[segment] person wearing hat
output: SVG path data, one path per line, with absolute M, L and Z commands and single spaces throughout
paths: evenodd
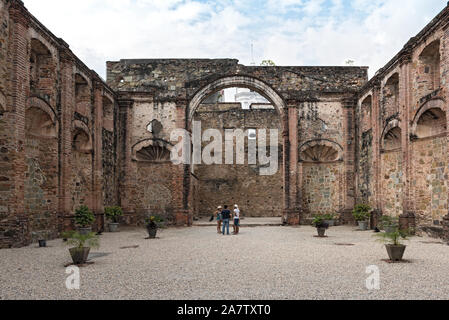
M 220 234 L 221 232 L 222 218 L 221 214 L 222 210 L 222 208 L 220 205 L 217 209 L 216 213 L 217 229 L 217 233 Z
M 234 207 L 234 226 L 233 224 L 234 229 L 234 233 L 236 236 L 239 232 L 240 222 L 240 211 L 238 206 L 237 203 Z
M 229 210 L 227 205 L 224 205 L 224 210 L 221 211 L 222 227 L 222 234 L 225 235 L 225 231 L 227 231 L 227 235 L 230 235 L 229 228 L 230 221 L 231 217 L 231 211 Z

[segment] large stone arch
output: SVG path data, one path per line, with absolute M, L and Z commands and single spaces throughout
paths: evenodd
M 214 81 L 215 82 L 210 83 L 197 91 L 191 100 L 188 106 L 188 120 L 190 124 L 197 109 L 203 100 L 207 98 L 211 95 L 220 90 L 232 87 L 241 87 L 250 89 L 259 93 L 273 104 L 281 117 L 282 120 L 285 115 L 285 111 L 287 107 L 285 101 L 275 89 L 263 81 L 253 77 L 240 75 L 235 75 L 231 76 L 227 76 Z M 280 123 L 284 126 L 284 123 Z
M 255 77 L 244 75 L 228 75 L 215 80 L 204 86 L 195 93 L 189 101 L 186 113 L 186 128 L 190 129 L 196 112 L 203 101 L 216 92 L 223 89 L 235 87 L 247 88 L 258 93 L 268 100 L 275 108 L 280 121 L 280 131 L 279 135 L 282 147 L 282 159 L 279 166 L 279 172 L 281 176 L 280 191 L 283 197 L 283 201 L 279 211 L 282 213 L 282 221 L 291 224 L 299 224 L 300 219 L 298 206 L 299 204 L 296 195 L 297 173 L 297 124 L 297 108 L 288 109 L 287 105 L 285 101 L 275 88 L 263 81 Z M 185 182 L 184 187 L 186 189 L 190 182 Z M 295 121 L 289 122 L 289 118 Z M 295 133 L 290 136 L 290 132 Z

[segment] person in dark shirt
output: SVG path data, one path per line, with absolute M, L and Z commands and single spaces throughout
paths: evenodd
M 225 230 L 227 230 L 227 235 L 230 235 L 230 230 L 229 232 L 230 226 L 231 211 L 229 210 L 227 204 L 226 206 L 225 204 L 224 209 L 221 213 L 222 221 L 222 234 L 225 235 Z

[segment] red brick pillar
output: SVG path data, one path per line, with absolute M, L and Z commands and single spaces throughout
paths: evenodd
M 104 88 L 101 79 L 99 78 L 94 79 L 94 97 L 93 142 L 94 153 L 93 166 L 93 198 L 92 200 L 93 210 L 97 217 L 97 227 L 104 230 L 104 210 L 103 187 L 103 165 L 102 161 L 103 147 L 102 141 L 103 121 L 103 92 Z
M 344 203 L 345 211 L 350 211 L 354 208 L 355 202 L 355 154 L 355 121 L 354 119 L 357 102 L 355 98 L 351 98 L 343 100 L 343 117 L 344 139 L 345 142 L 343 147 L 344 151 L 344 180 L 343 184 L 344 196 Z
M 174 168 L 172 182 L 172 196 L 175 219 L 175 224 L 179 226 L 185 226 L 183 225 L 191 226 L 193 223 L 193 213 L 189 208 L 189 195 L 191 187 L 190 186 L 190 165 L 186 164 L 181 164 L 179 165 L 173 165 Z M 176 101 L 176 128 L 182 128 L 186 129 L 187 125 L 186 118 L 187 101 L 180 99 Z
M 72 197 L 73 187 L 71 181 L 72 168 L 71 164 L 72 154 L 72 120 L 75 108 L 75 98 L 74 63 L 74 58 L 68 47 L 60 52 L 61 102 L 60 129 L 59 135 L 60 143 L 60 162 L 59 191 L 60 232 L 74 228 L 73 214 L 72 209 Z
M 13 246 L 20 246 L 29 244 L 31 241 L 28 216 L 24 206 L 24 190 L 25 176 L 27 169 L 25 158 L 25 112 L 30 91 L 29 84 L 29 58 L 28 54 L 29 50 L 28 33 L 29 24 L 27 12 L 21 1 L 14 1 L 10 3 L 9 14 L 11 23 L 10 28 L 10 45 L 9 49 L 11 53 L 11 78 L 10 89 L 12 109 L 10 119 L 15 123 L 11 128 L 10 137 L 11 141 L 10 148 L 15 150 L 11 151 L 12 158 L 11 160 L 12 172 L 9 183 L 10 191 L 9 211 L 10 227 L 9 231 L 13 234 L 14 242 Z
M 118 100 L 119 108 L 119 121 L 118 126 L 119 130 L 118 135 L 118 150 L 120 155 L 118 159 L 119 173 L 119 201 L 124 213 L 124 221 L 129 224 L 134 224 L 138 223 L 135 209 L 132 197 L 134 196 L 135 180 L 135 176 L 132 164 L 132 159 L 131 155 L 132 149 L 131 141 L 132 135 L 132 127 L 133 113 L 132 115 L 133 100 L 123 97 Z
M 414 216 L 413 212 L 414 210 L 413 187 L 411 184 L 413 171 L 412 168 L 412 144 L 410 140 L 411 129 L 410 122 L 410 115 L 412 96 L 412 91 L 409 89 L 412 88 L 411 71 L 411 54 L 405 54 L 401 59 L 401 67 L 399 81 L 399 105 L 400 107 L 399 112 L 401 120 L 401 127 L 402 137 L 401 141 L 402 153 L 402 173 L 403 195 L 402 203 L 403 213 L 402 217 L 406 218 L 410 216 Z
M 380 176 L 381 172 L 380 167 L 380 143 L 382 128 L 381 129 L 382 123 L 380 112 L 381 104 L 381 82 L 374 83 L 372 106 L 372 119 L 373 141 L 373 172 L 374 176 L 373 178 L 374 182 L 373 187 L 374 196 L 374 200 L 372 204 L 375 207 L 372 209 L 381 209 L 381 193 Z
M 287 217 L 287 223 L 291 225 L 298 225 L 300 222 L 300 212 L 301 204 L 299 203 L 300 191 L 298 188 L 298 164 L 299 160 L 298 155 L 299 152 L 298 147 L 298 110 L 296 101 L 294 101 L 289 103 L 288 108 L 288 113 L 286 121 L 288 130 L 284 135 L 284 155 L 288 155 L 284 160 L 284 165 L 288 164 L 285 170 L 285 176 L 289 179 L 285 181 L 288 187 L 286 191 L 286 195 L 288 198 L 288 202 L 286 206 L 288 210 Z

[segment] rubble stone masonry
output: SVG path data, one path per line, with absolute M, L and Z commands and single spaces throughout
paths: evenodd
M 449 27 L 449 10 L 448 6 L 436 17 L 369 81 L 366 67 L 243 66 L 233 59 L 149 59 L 110 61 L 106 63 L 107 79 L 106 83 L 72 53 L 68 44 L 53 34 L 26 9 L 21 0 L 0 0 L 0 248 L 20 247 L 43 238 L 50 239 L 58 237 L 61 231 L 74 228 L 73 214 L 79 205 L 87 204 L 98 217 L 93 229 L 104 228 L 104 206 L 121 205 L 125 213 L 122 223 L 137 225 L 148 215 L 160 215 L 173 224 L 191 226 L 194 216 L 209 215 L 218 205 L 238 203 L 244 216 L 274 216 L 289 224 L 307 224 L 316 213 L 339 213 L 342 223 L 354 223 L 350 213 L 355 203 L 369 203 L 377 213 L 401 217 L 406 224 L 449 240 L 448 189 L 448 142 Z M 260 176 L 258 165 L 208 165 L 172 164 L 169 155 L 178 141 L 171 141 L 171 133 L 176 129 L 192 130 L 193 120 L 201 120 L 203 133 L 206 129 L 279 129 L 279 171 L 271 176 Z M 252 108 L 246 111 L 238 104 L 206 104 L 205 100 L 217 92 L 229 87 L 244 87 L 259 93 L 269 100 L 272 108 Z

